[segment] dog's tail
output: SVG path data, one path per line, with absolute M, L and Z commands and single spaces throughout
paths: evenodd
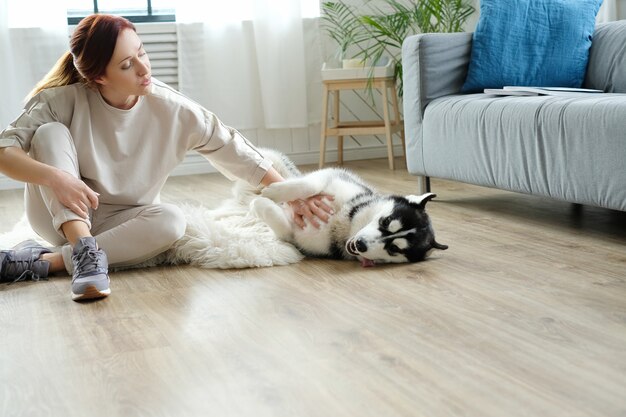
M 272 161 L 274 169 L 284 178 L 289 178 L 301 176 L 302 174 L 292 161 L 285 155 L 278 151 L 266 148 L 257 148 L 264 157 Z M 260 194 L 260 187 L 255 188 L 243 180 L 237 180 L 233 188 L 233 195 L 240 204 L 248 204 L 252 199 Z
M 264 148 L 257 148 L 265 157 L 273 162 L 273 166 L 284 178 L 288 178 L 297 177 L 302 175 L 298 168 L 295 165 L 286 155 L 278 151 L 272 149 Z

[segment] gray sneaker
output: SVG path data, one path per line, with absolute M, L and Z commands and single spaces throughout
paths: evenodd
M 74 269 L 71 286 L 72 298 L 74 301 L 106 297 L 110 294 L 108 270 L 108 262 L 105 252 L 98 248 L 94 237 L 85 237 L 79 239 L 73 249 L 72 260 Z
M 34 281 L 38 281 L 42 279 L 47 279 L 50 263 L 39 259 L 42 253 L 50 253 L 50 250 L 40 245 L 33 240 L 28 240 L 17 245 L 11 250 L 0 250 L 0 282 L 4 282 L 13 283 L 29 279 Z

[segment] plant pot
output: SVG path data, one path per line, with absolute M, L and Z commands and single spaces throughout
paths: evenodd
M 321 74 L 322 76 L 322 80 L 333 80 L 356 79 L 363 79 L 368 78 L 371 76 L 378 78 L 379 77 L 392 77 L 394 74 L 394 67 L 390 64 L 392 64 L 391 60 L 385 60 L 387 65 L 375 66 L 374 68 L 370 67 L 364 67 L 362 66 L 354 68 L 335 68 L 325 63 L 323 63 Z
M 365 61 L 362 59 L 358 58 L 355 58 L 351 59 L 343 59 L 342 62 L 342 67 L 343 69 L 364 68 L 365 66 Z

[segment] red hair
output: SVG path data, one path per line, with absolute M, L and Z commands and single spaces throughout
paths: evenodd
M 119 34 L 124 30 L 129 29 L 136 31 L 135 26 L 128 20 L 120 16 L 101 14 L 93 14 L 81 20 L 74 31 L 70 40 L 70 50 L 63 55 L 49 72 L 35 87 L 28 96 L 30 98 L 45 89 L 81 82 L 92 88 L 96 86 L 95 80 L 105 74 L 106 68 L 113 54 Z

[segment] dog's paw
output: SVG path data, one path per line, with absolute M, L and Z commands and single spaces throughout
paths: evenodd
M 257 197 L 251 201 L 250 206 L 249 205 L 251 214 L 260 219 L 264 220 L 268 217 L 268 213 L 272 212 L 277 204 L 267 198 L 261 197 Z
M 257 197 L 250 204 L 250 210 L 252 214 L 266 223 L 273 230 L 277 237 L 283 240 L 289 240 L 292 236 L 292 229 L 289 220 L 285 215 L 282 208 L 268 198 L 262 197 Z

